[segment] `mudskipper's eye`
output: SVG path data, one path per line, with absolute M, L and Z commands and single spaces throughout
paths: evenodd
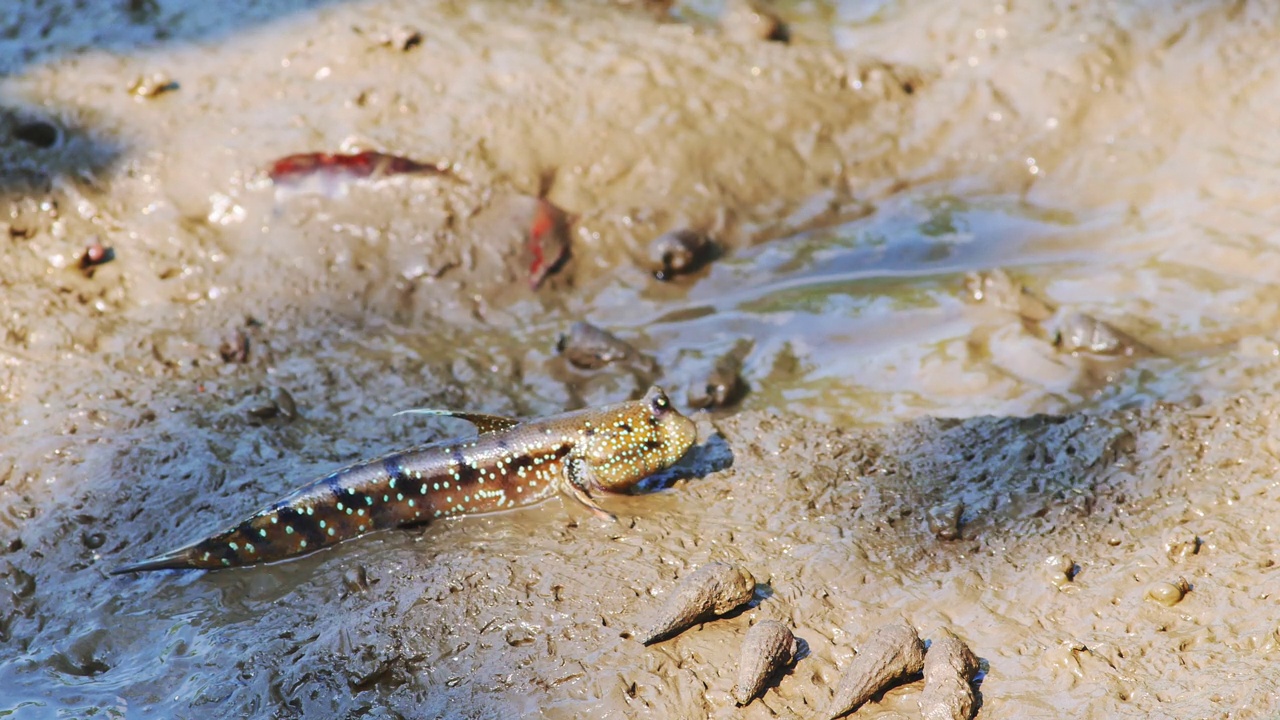
M 669 402 L 665 394 L 659 393 L 651 400 L 651 405 L 655 413 L 660 413 L 666 410 L 669 406 Z

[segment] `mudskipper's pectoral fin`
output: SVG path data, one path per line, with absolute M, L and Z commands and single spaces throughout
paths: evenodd
M 512 428 L 520 423 L 519 419 L 486 414 L 434 409 L 408 409 L 395 413 L 395 416 L 414 414 L 460 418 L 473 424 L 481 434 L 498 432 Z
M 588 462 L 581 458 L 571 458 L 564 466 L 564 476 L 561 488 L 602 519 L 617 521 L 617 517 L 600 507 L 589 495 L 586 488 L 598 485 L 592 477 L 592 471 Z

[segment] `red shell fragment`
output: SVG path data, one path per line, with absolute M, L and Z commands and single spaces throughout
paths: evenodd
M 274 162 L 268 170 L 268 175 L 275 185 L 296 186 L 309 181 L 317 181 L 325 190 L 333 190 L 333 186 L 359 180 L 374 181 L 399 175 L 412 174 L 441 175 L 448 174 L 448 164 L 424 163 L 405 157 L 373 151 L 364 151 L 356 153 L 304 153 L 287 156 Z
M 563 211 L 544 199 L 539 199 L 530 225 L 527 245 L 530 258 L 530 284 L 536 290 L 546 278 L 561 267 L 569 255 L 569 238 L 567 218 Z

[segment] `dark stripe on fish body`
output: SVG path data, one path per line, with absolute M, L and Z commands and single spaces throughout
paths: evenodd
M 480 477 L 481 470 L 477 467 L 473 467 L 473 463 L 463 462 L 452 468 L 452 471 L 456 474 L 455 479 L 461 485 L 468 485 L 476 482 Z
M 390 487 L 394 487 L 404 481 L 406 476 L 406 472 L 401 460 L 401 455 L 392 455 L 385 458 L 382 463 L 383 470 L 386 474 L 386 480 L 391 481 L 387 483 Z
M 298 535 L 300 540 L 307 540 L 307 548 L 318 548 L 325 544 L 327 537 L 327 533 L 319 527 L 313 516 L 309 516 L 297 508 L 290 507 L 279 512 L 280 523 L 284 523 L 293 528 L 294 534 Z
M 342 490 L 340 479 L 343 473 L 334 473 L 326 478 L 325 483 L 334 497 L 341 498 Z

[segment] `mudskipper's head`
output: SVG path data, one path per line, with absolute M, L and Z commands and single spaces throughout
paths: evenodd
M 642 399 L 600 409 L 600 417 L 595 421 L 589 437 L 585 438 L 583 456 L 589 463 L 596 489 L 617 492 L 623 491 L 652 474 L 671 467 L 687 452 L 697 439 L 696 427 L 693 422 L 674 408 L 663 390 L 655 386 L 651 388 Z

